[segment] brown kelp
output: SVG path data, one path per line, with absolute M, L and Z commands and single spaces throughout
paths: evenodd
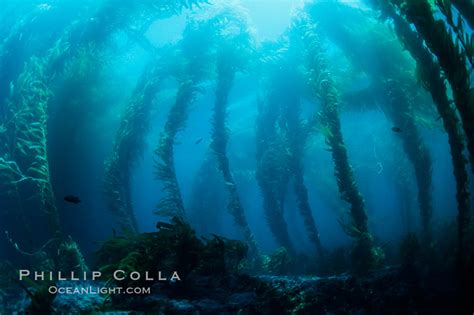
M 197 90 L 197 84 L 192 80 L 184 80 L 179 86 L 175 102 L 170 111 L 163 131 L 160 136 L 159 145 L 155 150 L 155 154 L 158 158 L 155 162 L 155 173 L 156 179 L 160 181 L 163 185 L 163 190 L 166 196 L 161 199 L 157 207 L 156 215 L 164 216 L 177 216 L 183 218 L 185 215 L 185 209 L 176 175 L 174 160 L 174 149 L 175 139 L 178 132 L 183 129 L 186 121 L 188 108 L 190 104 L 195 98 Z
M 158 204 L 156 214 L 163 216 L 172 217 L 177 216 L 183 218 L 185 217 L 185 210 L 176 174 L 174 160 L 174 146 L 177 134 L 185 127 L 189 107 L 194 100 L 199 89 L 200 82 L 205 78 L 207 70 L 209 66 L 212 41 L 208 34 L 212 34 L 211 28 L 212 26 L 201 21 L 190 21 L 187 25 L 184 31 L 183 38 L 179 44 L 183 67 L 182 69 L 178 70 L 178 89 L 175 101 L 169 112 L 164 128 L 160 135 L 159 143 L 155 151 L 155 173 L 156 179 L 162 183 L 162 189 L 165 195 Z
M 422 238 L 425 245 L 429 245 L 432 239 L 431 223 L 432 215 L 432 199 L 431 195 L 432 181 L 432 160 L 429 152 L 421 137 L 421 135 L 412 117 L 412 109 L 414 105 L 409 93 L 410 86 L 402 80 L 390 79 L 388 78 L 380 82 L 382 88 L 387 91 L 387 104 L 386 111 L 393 122 L 394 126 L 403 126 L 403 135 L 400 135 L 402 142 L 403 148 L 414 167 L 416 180 L 418 187 L 418 200 L 420 207 L 422 230 Z
M 388 29 L 369 16 L 362 15 L 360 11 L 347 6 L 331 3 L 329 4 L 319 4 L 310 9 L 310 14 L 318 21 L 320 26 L 335 44 L 339 47 L 355 66 L 367 73 L 376 89 L 384 92 L 377 95 L 377 100 L 381 108 L 395 126 L 401 126 L 404 131 L 396 134 L 400 138 L 405 152 L 414 169 L 418 190 L 418 199 L 422 221 L 423 237 L 425 244 L 429 244 L 431 239 L 432 193 L 432 164 L 431 157 L 416 125 L 416 116 L 421 107 L 428 107 L 423 100 L 417 101 L 418 92 L 419 88 L 411 74 L 414 72 L 413 65 L 402 52 L 401 46 L 396 38 L 390 39 L 391 35 Z M 338 17 L 345 16 L 343 23 L 334 24 L 335 19 L 329 19 L 322 13 L 332 8 L 334 13 Z M 365 39 L 364 45 L 360 44 L 361 37 Z
M 282 116 L 283 122 L 282 127 L 285 131 L 290 153 L 289 158 L 289 167 L 293 181 L 293 187 L 296 197 L 299 211 L 303 221 L 309 240 L 316 248 L 317 254 L 323 256 L 323 248 L 320 240 L 319 233 L 312 211 L 304 178 L 304 169 L 303 162 L 306 145 L 311 134 L 314 117 L 310 117 L 306 120 L 302 118 L 302 108 L 301 99 L 303 92 L 301 86 L 304 86 L 304 73 L 297 71 L 298 67 L 296 62 L 290 62 L 285 70 L 286 74 L 285 94 L 282 105 Z M 294 34 L 290 34 L 290 43 L 289 52 L 290 56 L 300 62 L 303 56 L 300 52 L 301 47 L 298 39 L 292 38 Z
M 301 103 L 297 100 L 294 102 L 287 102 L 284 114 L 287 121 L 287 131 L 289 146 L 291 153 L 289 161 L 289 166 L 293 180 L 293 187 L 297 200 L 299 211 L 303 219 L 304 225 L 310 241 L 316 248 L 317 253 L 321 256 L 323 253 L 323 248 L 320 240 L 319 233 L 315 220 L 313 216 L 311 206 L 309 201 L 308 192 L 304 179 L 304 170 L 303 161 L 305 145 L 309 135 L 308 129 L 306 123 L 302 122 L 299 116 Z
M 380 251 L 373 245 L 373 238 L 368 228 L 367 216 L 365 208 L 364 200 L 358 189 L 348 157 L 341 129 L 339 114 L 339 99 L 336 85 L 332 78 L 324 55 L 324 51 L 317 30 L 316 24 L 310 20 L 308 16 L 302 15 L 297 25 L 302 37 L 306 51 L 308 77 L 311 86 L 321 103 L 320 121 L 323 125 L 326 142 L 330 149 L 334 163 L 334 170 L 341 198 L 350 204 L 351 221 L 345 228 L 346 232 L 355 239 L 352 251 L 353 264 L 356 271 L 366 271 L 374 267 L 379 263 Z
M 456 107 L 459 112 L 467 141 L 467 146 L 471 163 L 471 168 L 474 172 L 474 90 L 470 86 L 470 76 L 466 64 L 468 55 L 460 46 L 458 41 L 454 42 L 452 34 L 447 29 L 445 23 L 441 20 L 436 20 L 433 14 L 433 9 L 429 3 L 425 0 L 416 1 L 411 0 L 407 1 L 393 1 L 394 5 L 399 9 L 401 13 L 408 21 L 414 25 L 417 31 L 424 40 L 429 49 L 436 57 L 450 85 L 453 95 Z M 472 49 L 472 36 L 469 40 L 469 49 Z
M 9 164 L 15 167 L 16 174 L 21 176 L 20 181 L 25 181 L 36 186 L 30 200 L 36 201 L 48 220 L 50 233 L 52 238 L 58 246 L 58 250 L 66 246 L 69 251 L 60 255 L 53 250 L 51 254 L 58 269 L 64 266 L 70 267 L 66 260 L 73 261 L 83 261 L 82 255 L 77 245 L 73 240 L 65 238 L 61 227 L 57 205 L 51 181 L 50 168 L 48 161 L 47 140 L 48 104 L 52 95 L 50 87 L 50 77 L 46 74 L 48 65 L 55 62 L 63 53 L 58 47 L 50 53 L 47 59 L 42 60 L 32 57 L 17 81 L 18 89 L 9 105 L 9 109 L 14 113 L 9 131 L 10 142 L 9 155 L 17 164 Z M 23 211 L 22 196 L 16 185 L 19 211 Z M 25 228 L 29 230 L 30 224 L 25 222 Z M 86 268 L 84 263 L 81 267 Z
M 256 125 L 256 155 L 257 163 L 256 178 L 262 194 L 263 202 L 263 209 L 270 229 L 278 246 L 283 247 L 291 254 L 295 253 L 294 248 L 289 235 L 287 225 L 284 216 L 284 204 L 287 187 L 290 179 L 290 174 L 289 165 L 290 159 L 287 140 L 284 131 L 281 127 L 282 115 L 282 105 L 281 100 L 284 83 L 284 79 L 281 74 L 275 79 L 270 81 L 265 99 L 260 101 L 258 105 L 258 113 Z M 275 70 L 278 71 L 279 65 L 275 65 Z
M 31 179 L 34 184 L 38 186 L 36 198 L 39 200 L 44 213 L 47 215 L 52 233 L 55 237 L 61 236 L 62 234 L 57 207 L 53 190 L 50 179 L 47 148 L 47 106 L 52 94 L 49 85 L 48 77 L 45 73 L 48 62 L 44 62 L 37 58 L 31 58 L 30 63 L 26 65 L 25 69 L 17 82 L 17 92 L 10 106 L 10 110 L 15 113 L 12 128 L 10 153 L 12 160 L 16 161 L 23 175 L 23 179 Z M 55 54 L 50 56 L 55 59 Z
M 217 83 L 212 121 L 212 131 L 211 136 L 212 140 L 210 146 L 213 150 L 216 156 L 218 167 L 222 173 L 229 196 L 228 206 L 227 207 L 229 212 L 233 217 L 235 223 L 243 233 L 245 240 L 249 247 L 251 257 L 259 256 L 256 242 L 247 221 L 244 209 L 239 196 L 235 180 L 231 171 L 229 160 L 227 154 L 227 147 L 229 135 L 226 119 L 229 93 L 233 85 L 236 72 L 244 70 L 245 62 L 247 61 L 252 50 L 252 43 L 248 27 L 242 17 L 236 12 L 231 11 L 215 16 L 213 23 L 216 23 L 217 37 Z
M 104 186 L 104 192 L 108 208 L 119 218 L 119 221 L 123 228 L 132 232 L 137 232 L 138 228 L 132 204 L 130 186 L 131 176 L 134 168 L 142 154 L 145 148 L 144 140 L 150 128 L 150 116 L 154 99 L 164 75 L 163 65 L 159 61 L 154 61 L 147 65 L 136 86 L 122 116 L 119 128 L 116 135 L 112 154 L 105 163 Z
M 443 122 L 444 128 L 448 135 L 449 142 L 453 166 L 453 171 L 456 182 L 456 196 L 458 204 L 458 252 L 462 258 L 465 231 L 469 223 L 469 188 L 467 168 L 467 161 L 463 152 L 465 148 L 463 135 L 459 128 L 460 123 L 454 108 L 452 108 L 448 98 L 447 89 L 443 79 L 440 67 L 435 61 L 423 42 L 416 32 L 411 29 L 409 25 L 390 4 L 382 2 L 378 4 L 386 16 L 393 20 L 395 30 L 398 36 L 417 63 L 419 75 L 424 87 L 431 95 Z

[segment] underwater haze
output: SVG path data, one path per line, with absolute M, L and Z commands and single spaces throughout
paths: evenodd
M 66 1 L 5 0 L 0 3 L 0 284 L 0 312 L 58 313 L 120 310 L 170 314 L 375 314 L 379 313 L 436 314 L 474 311 L 469 295 L 474 281 L 473 178 L 474 165 L 473 2 L 461 0 L 346 1 L 312 0 L 136 0 Z M 126 285 L 151 286 L 151 295 L 131 298 L 111 294 L 72 296 L 47 293 L 51 286 L 61 286 L 61 280 L 18 282 L 19 269 L 85 274 L 97 270 L 103 274 L 100 287 L 126 286 L 113 277 L 113 270 L 142 273 L 157 270 L 180 272 L 180 280 L 164 284 L 127 280 Z M 73 286 L 90 286 L 86 278 Z

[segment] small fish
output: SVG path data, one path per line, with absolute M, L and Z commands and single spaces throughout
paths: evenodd
M 235 186 L 235 184 L 231 182 L 226 181 L 225 184 L 225 185 L 230 186 Z
M 79 197 L 72 195 L 68 195 L 64 197 L 64 199 L 65 201 L 71 203 L 78 204 L 82 201 L 79 198 Z
M 402 129 L 398 127 L 395 126 L 391 128 L 392 131 L 396 133 L 401 133 L 402 131 Z
M 203 139 L 203 137 L 201 137 L 197 139 L 194 143 L 196 145 L 200 143 Z

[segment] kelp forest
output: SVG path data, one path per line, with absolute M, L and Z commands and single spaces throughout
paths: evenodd
M 474 231 L 473 227 L 474 159 L 474 3 L 469 0 L 275 0 L 130 0 L 72 1 L 4 0 L 0 4 L 0 313 L 38 314 L 124 312 L 130 314 L 468 314 L 474 313 Z

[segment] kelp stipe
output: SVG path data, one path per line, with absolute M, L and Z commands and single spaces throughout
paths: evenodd
M 244 70 L 245 62 L 252 50 L 252 45 L 248 27 L 242 17 L 238 16 L 237 12 L 214 17 L 216 25 L 217 35 L 217 83 L 212 121 L 212 131 L 211 136 L 212 140 L 210 146 L 216 156 L 218 166 L 223 176 L 226 188 L 229 195 L 229 199 L 227 207 L 229 212 L 233 217 L 235 223 L 242 232 L 249 247 L 249 255 L 253 259 L 259 256 L 259 251 L 252 232 L 248 224 L 244 209 L 239 196 L 235 180 L 231 171 L 230 164 L 227 154 L 227 148 L 229 135 L 226 120 L 229 93 L 233 85 L 236 72 Z M 229 31 L 233 27 L 239 31 L 233 33 Z
M 222 173 L 229 196 L 228 207 L 229 213 L 233 216 L 235 224 L 241 229 L 247 242 L 250 246 L 252 255 L 256 256 L 258 252 L 255 240 L 248 224 L 242 204 L 237 190 L 236 183 L 231 171 L 226 151 L 227 149 L 227 140 L 228 136 L 225 122 L 227 99 L 233 78 L 234 74 L 225 70 L 232 66 L 227 65 L 223 65 L 224 61 L 218 67 L 218 83 L 216 93 L 216 97 L 214 109 L 212 140 L 211 146 L 217 158 L 218 166 Z
M 131 186 L 132 172 L 143 152 L 145 148 L 144 140 L 150 128 L 150 116 L 154 99 L 159 89 L 161 81 L 165 75 L 165 70 L 160 61 L 154 61 L 147 65 L 145 71 L 142 75 L 124 111 L 119 128 L 116 135 L 113 151 L 110 157 L 105 163 L 104 188 L 104 192 L 108 208 L 118 217 L 123 228 L 132 232 L 138 232 L 138 228 L 131 200 Z
M 297 201 L 297 205 L 310 242 L 315 246 L 316 251 L 320 258 L 323 256 L 324 252 L 319 233 L 309 200 L 308 189 L 305 183 L 305 175 L 304 162 L 306 145 L 312 134 L 314 127 L 314 117 L 312 116 L 306 119 L 302 118 L 302 106 L 303 88 L 305 79 L 305 75 L 298 70 L 297 63 L 289 62 L 285 71 L 287 71 L 286 78 L 289 82 L 282 84 L 281 89 L 286 88 L 286 95 L 283 99 L 282 109 L 282 127 L 285 131 L 288 144 L 288 148 L 290 152 L 288 164 L 293 182 L 293 188 Z M 293 38 L 290 29 L 289 40 L 289 55 L 299 61 L 304 57 L 302 52 L 300 52 L 301 45 L 298 39 Z
M 304 149 L 305 143 L 309 135 L 305 133 L 306 125 L 301 122 L 298 118 L 293 115 L 297 111 L 289 106 L 287 115 L 289 122 L 289 124 L 294 123 L 289 134 L 291 138 L 290 143 L 292 155 L 289 162 L 293 177 L 293 186 L 296 197 L 297 198 L 299 211 L 303 219 L 304 225 L 310 241 L 316 248 L 318 255 L 322 256 L 324 252 L 316 222 L 313 216 L 308 194 L 308 189 L 304 180 L 304 170 L 302 157 L 304 156 Z M 293 117 L 294 121 L 290 121 Z
M 169 112 L 167 121 L 164 130 L 161 134 L 159 144 L 155 151 L 156 160 L 155 161 L 155 173 L 156 179 L 162 182 L 165 197 L 160 200 L 155 213 L 161 216 L 171 217 L 175 216 L 185 218 L 185 210 L 176 174 L 174 159 L 174 145 L 176 136 L 179 131 L 184 128 L 185 122 L 187 118 L 187 113 L 189 105 L 195 98 L 197 90 L 196 84 L 190 79 L 180 83 L 174 104 Z
M 350 212 L 351 222 L 343 228 L 354 240 L 352 254 L 354 271 L 364 272 L 373 268 L 380 264 L 381 250 L 375 247 L 373 243 L 373 238 L 368 228 L 367 217 L 364 200 L 358 189 L 349 161 L 340 126 L 338 93 L 334 82 L 329 72 L 328 66 L 323 53 L 324 51 L 315 25 L 306 15 L 302 15 L 297 25 L 302 35 L 302 39 L 306 50 L 307 66 L 314 94 L 320 99 L 322 108 L 320 114 L 322 123 L 326 131 L 324 135 L 331 152 L 334 164 L 335 174 L 341 198 L 350 204 Z
M 420 207 L 422 230 L 422 240 L 425 245 L 429 246 L 432 240 L 432 229 L 431 225 L 433 208 L 432 203 L 432 162 L 430 154 L 422 139 L 419 131 L 412 117 L 411 113 L 413 102 L 409 97 L 407 92 L 408 86 L 401 81 L 388 78 L 381 82 L 383 87 L 387 91 L 388 103 L 387 111 L 395 126 L 403 124 L 404 128 L 403 135 L 400 135 L 404 150 L 414 167 L 416 180 L 418 187 L 418 200 Z
M 204 21 L 192 20 L 187 24 L 183 33 L 183 37 L 179 43 L 179 57 L 183 66 L 177 70 L 176 77 L 178 81 L 178 88 L 175 101 L 169 112 L 164 128 L 160 135 L 159 143 L 154 152 L 156 158 L 155 163 L 155 177 L 163 184 L 162 189 L 165 195 L 159 202 L 155 213 L 160 216 L 185 218 L 186 214 L 184 204 L 176 175 L 174 157 L 174 146 L 177 134 L 185 128 L 189 107 L 194 101 L 198 93 L 201 89 L 200 85 L 204 79 L 208 78 L 210 68 L 212 64 L 212 53 L 211 48 L 213 43 L 211 34 L 213 25 Z
M 289 170 L 289 152 L 287 149 L 287 143 L 284 132 L 279 128 L 279 124 L 281 117 L 280 91 L 279 86 L 270 80 L 269 86 L 265 100 L 259 102 L 258 107 L 258 113 L 256 125 L 256 154 L 257 162 L 256 179 L 262 193 L 263 203 L 263 208 L 269 227 L 278 246 L 283 247 L 292 255 L 296 252 L 289 236 L 287 224 L 284 217 L 284 205 L 285 195 L 290 177 Z

